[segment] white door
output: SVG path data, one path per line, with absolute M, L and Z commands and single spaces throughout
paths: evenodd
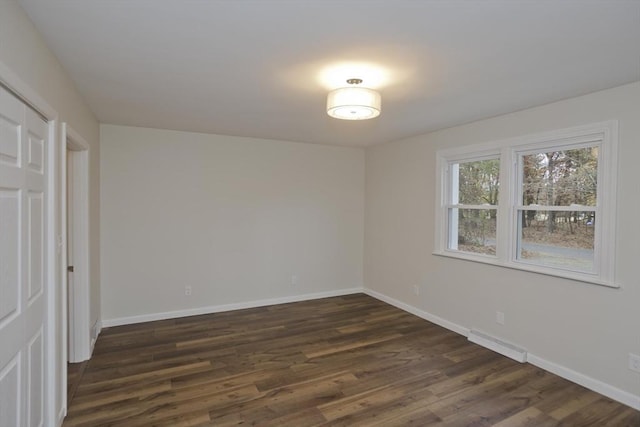
M 89 148 L 87 143 L 69 127 L 63 122 L 61 134 L 66 138 L 66 170 L 67 174 L 66 195 L 66 209 L 67 225 L 66 230 L 67 266 L 73 267 L 73 271 L 67 271 L 67 281 L 68 361 L 74 363 L 87 360 L 91 357 L 92 343 L 92 336 L 89 309 L 90 305 L 89 284 L 89 223 L 88 219 L 89 183 L 88 165 L 89 159 Z
M 67 148 L 66 153 L 66 166 L 67 170 L 66 181 L 66 200 L 67 204 L 66 208 L 67 226 L 66 224 L 67 242 L 67 335 L 67 351 L 69 362 L 75 363 L 77 360 L 75 353 L 76 346 L 75 339 L 75 328 L 76 326 L 74 304 L 75 299 L 74 274 L 73 269 L 74 263 L 73 248 L 74 238 L 73 231 L 74 233 L 73 209 L 74 203 L 73 184 L 73 165 L 71 152 Z
M 48 145 L 48 125 L 42 118 L 0 86 L 0 426 L 42 426 L 44 421 L 44 374 L 46 299 L 46 255 L 47 175 L 46 164 Z

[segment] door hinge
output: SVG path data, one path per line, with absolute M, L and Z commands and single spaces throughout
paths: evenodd
M 67 269 L 68 272 L 74 272 L 74 266 L 68 266 Z

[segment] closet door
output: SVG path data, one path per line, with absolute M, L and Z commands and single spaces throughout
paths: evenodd
M 46 122 L 6 90 L 0 86 L 0 426 L 41 426 L 44 422 L 44 376 L 46 300 L 46 260 L 47 176 L 46 164 L 48 144 L 48 126 Z

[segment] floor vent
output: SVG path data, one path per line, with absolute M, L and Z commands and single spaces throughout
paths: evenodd
M 513 344 L 506 342 L 482 332 L 472 329 L 468 336 L 468 340 L 522 363 L 527 362 L 527 351 L 524 349 Z

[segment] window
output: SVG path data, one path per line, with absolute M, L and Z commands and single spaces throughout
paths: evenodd
M 465 252 L 489 255 L 495 256 L 497 212 L 499 183 L 499 159 L 495 158 L 478 160 L 456 161 L 449 164 L 450 193 L 449 191 L 450 200 L 447 207 L 448 213 L 448 249 Z
M 518 154 L 518 199 L 520 203 L 517 207 L 517 259 L 524 262 L 586 272 L 593 272 L 594 268 L 595 217 L 597 204 L 598 145 L 588 145 L 584 147 L 550 147 L 548 151 L 538 151 Z
M 436 254 L 575 279 L 614 287 L 613 268 L 615 205 L 615 181 L 617 137 L 617 123 L 612 121 L 588 126 L 482 145 L 438 151 L 438 193 L 436 221 Z

